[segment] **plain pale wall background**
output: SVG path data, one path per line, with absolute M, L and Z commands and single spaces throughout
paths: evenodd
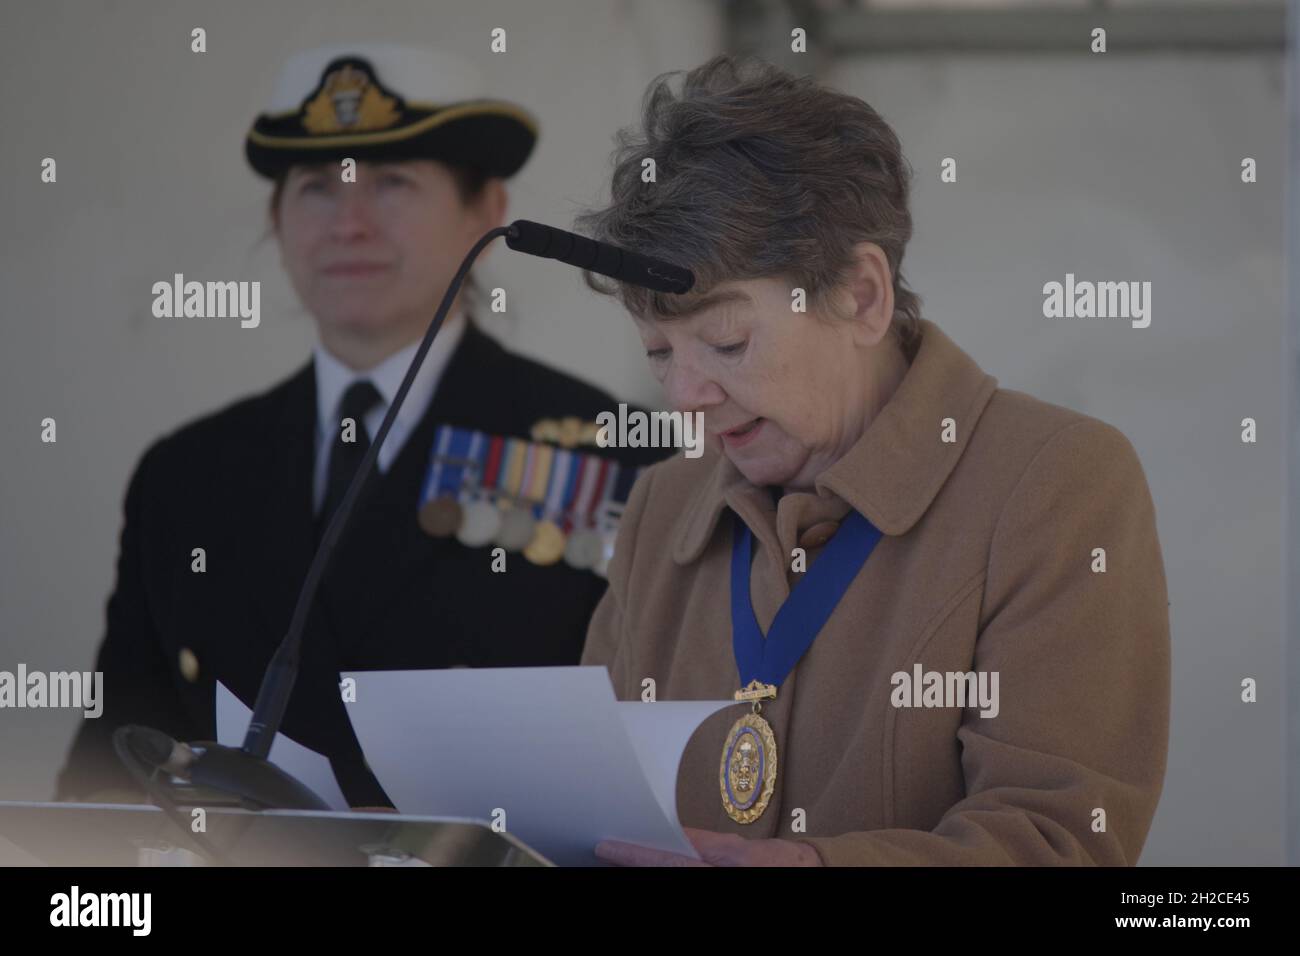
M 880 57 L 839 61 L 825 79 L 873 104 L 897 130 L 914 169 L 914 236 L 903 271 L 933 319 L 1003 384 L 1115 423 L 1138 448 L 1155 498 L 1170 590 L 1174 648 L 1173 730 L 1164 795 L 1142 859 L 1143 864 L 1277 864 L 1282 854 L 1282 247 L 1283 99 L 1281 57 L 1128 57 L 1114 52 L 1103 57 Z M 493 94 L 514 98 L 537 114 L 543 131 L 534 157 L 512 184 L 510 214 L 568 226 L 577 210 L 605 195 L 613 131 L 636 120 L 643 88 L 658 71 L 694 67 L 720 48 L 718 10 L 706 2 L 396 3 L 76 4 L 62 0 L 11 8 L 0 43 L 9 95 L 0 100 L 0 168 L 8 227 L 0 238 L 4 466 L 0 479 L 0 669 L 87 669 L 102 635 L 104 602 L 111 589 L 125 483 L 140 453 L 158 434 L 282 379 L 306 359 L 313 329 L 280 271 L 273 241 L 263 241 L 267 188 L 242 162 L 242 138 L 287 52 L 343 39 L 397 40 L 456 50 L 481 64 Z M 481 283 L 508 289 L 512 314 L 486 323 L 513 348 L 576 373 L 629 400 L 659 403 L 634 331 L 616 304 L 588 294 L 577 271 L 500 249 L 481 268 Z M 71 712 L 7 710 L 0 739 L 0 799 L 47 799 L 79 716 Z M 243 331 L 236 320 L 154 320 L 150 286 L 178 271 L 189 279 L 262 280 L 262 328 Z M 1070 271 L 1080 280 L 1151 281 L 1154 320 L 1146 330 L 1119 319 L 1044 319 L 1041 287 Z M 509 53 L 491 56 L 486 36 L 495 25 L 508 29 Z M 58 159 L 58 185 L 38 182 L 42 157 Z M 1241 157 L 1257 158 L 1260 183 L 1240 183 Z M 1240 703 L 1240 679 L 1258 679 L 1260 703 Z M 189 52 L 189 29 L 207 28 L 208 53 Z M 39 421 L 57 418 L 59 443 L 39 442 Z M 939 183 L 939 161 L 957 158 L 958 183 Z M 1259 444 L 1240 443 L 1240 420 L 1258 420 Z

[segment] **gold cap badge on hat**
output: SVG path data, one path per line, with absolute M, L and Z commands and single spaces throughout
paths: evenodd
M 384 92 L 363 61 L 346 62 L 325 74 L 318 89 L 302 107 L 302 126 L 312 134 L 371 131 L 392 127 L 401 120 L 402 110 L 399 98 Z

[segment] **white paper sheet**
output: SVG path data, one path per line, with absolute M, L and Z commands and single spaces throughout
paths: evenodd
M 342 811 L 348 810 L 349 806 L 341 791 L 329 760 L 321 754 L 302 745 L 281 733 L 276 734 L 267 760 L 300 781 L 327 802 L 331 810 Z M 235 694 L 218 681 L 216 685 L 216 710 L 217 742 L 223 745 L 237 747 L 242 746 L 252 712 Z
M 504 814 L 505 829 L 558 865 L 596 864 L 594 844 L 607 837 L 697 857 L 676 819 L 675 792 L 678 764 L 691 734 L 706 717 L 735 701 L 624 703 L 617 702 L 605 667 L 555 667 L 352 672 L 342 675 L 356 680 L 356 701 L 345 705 L 370 767 L 397 808 L 403 813 L 471 818 L 491 822 Z
M 735 701 L 667 701 L 650 703 L 618 701 L 617 708 L 626 732 L 639 757 L 644 774 L 665 815 L 675 827 L 680 827 L 676 806 L 676 780 L 682 754 L 692 734 L 707 717 L 723 707 L 733 705 Z

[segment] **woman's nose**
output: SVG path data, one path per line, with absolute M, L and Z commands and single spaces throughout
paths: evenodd
M 369 200 L 359 184 L 347 184 L 340 189 L 331 224 L 331 230 L 337 238 L 350 238 L 370 232 L 375 227 Z
M 673 364 L 670 368 L 664 382 L 666 398 L 673 409 L 686 412 L 698 411 L 720 404 L 726 397 L 722 389 L 713 379 L 686 365 Z

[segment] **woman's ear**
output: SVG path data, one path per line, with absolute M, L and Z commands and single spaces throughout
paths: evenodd
M 473 233 L 467 237 L 471 243 L 488 231 L 503 225 L 506 213 L 508 198 L 504 180 L 500 178 L 491 178 L 486 180 L 479 194 L 473 201 L 470 216 L 465 220 Z M 492 252 L 495 242 L 485 247 L 478 258 L 483 261 Z
M 887 256 L 878 243 L 862 242 L 854 245 L 854 259 L 846 285 L 852 297 L 851 307 L 855 342 L 861 345 L 873 346 L 879 343 L 888 333 L 894 309 L 893 279 Z
M 482 226 L 481 233 L 503 225 L 508 205 L 508 195 L 504 180 L 500 178 L 490 178 L 485 182 L 481 193 L 477 200 Z

